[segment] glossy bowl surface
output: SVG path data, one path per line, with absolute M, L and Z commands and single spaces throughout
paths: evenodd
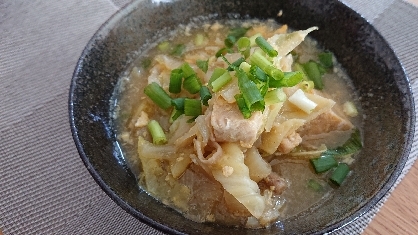
M 349 74 L 361 96 L 361 104 L 364 111 L 364 148 L 355 164 L 353 173 L 342 188 L 336 190 L 334 195 L 322 205 L 288 219 L 268 229 L 256 230 L 260 234 L 312 234 L 328 232 L 338 229 L 355 220 L 378 202 L 393 185 L 400 174 L 408 157 L 414 133 L 415 114 L 412 94 L 409 82 L 400 63 L 393 51 L 375 28 L 360 16 L 342 3 L 335 0 L 306 1 L 302 0 L 265 0 L 261 1 L 217 0 L 208 1 L 196 0 L 153 0 L 134 2 L 118 12 L 102 26 L 90 41 L 83 52 L 75 70 L 71 84 L 69 100 L 70 125 L 77 148 L 83 161 L 93 177 L 106 193 L 121 207 L 140 220 L 156 228 L 169 233 L 204 234 L 253 234 L 254 230 L 195 223 L 185 219 L 182 215 L 163 205 L 139 189 L 134 176 L 127 166 L 115 138 L 110 112 L 112 107 L 111 97 L 119 78 L 137 56 L 142 45 L 155 39 L 161 29 L 174 29 L 177 25 L 188 23 L 190 19 L 199 16 L 212 16 L 220 19 L 234 17 L 266 19 L 274 19 L 295 29 L 304 29 L 316 25 L 321 29 L 310 34 L 314 38 L 325 48 L 335 53 L 336 57 Z M 278 12 L 284 13 L 279 17 Z

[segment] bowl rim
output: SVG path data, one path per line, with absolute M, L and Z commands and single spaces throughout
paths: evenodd
M 89 53 L 96 40 L 106 35 L 112 30 L 112 26 L 137 9 L 140 2 L 146 2 L 144 0 L 130 2 L 111 15 L 97 30 L 84 48 L 79 58 L 73 73 L 69 91 L 68 106 L 70 127 L 75 145 L 82 161 L 92 177 L 105 193 L 118 205 L 127 212 L 144 223 L 158 230 L 171 234 L 186 234 L 177 230 L 160 223 L 145 215 L 125 201 L 104 181 L 102 177 L 94 167 L 84 149 L 78 134 L 79 130 L 75 122 L 74 118 L 76 110 L 74 108 L 74 93 L 77 88 L 77 84 L 78 76 L 83 67 L 83 61 Z M 320 234 L 337 231 L 356 221 L 365 214 L 367 213 L 383 199 L 386 194 L 390 193 L 390 189 L 394 187 L 405 169 L 405 165 L 409 158 L 415 134 L 416 115 L 410 115 L 408 128 L 409 132 L 405 134 L 405 142 L 403 146 L 403 150 L 398 153 L 402 156 L 397 163 L 392 173 L 380 189 L 363 206 L 358 208 L 355 212 L 343 219 L 326 227 L 319 231 L 314 232 L 313 234 Z M 394 57 L 399 64 L 407 83 L 408 90 L 410 114 L 415 114 L 415 103 L 410 80 L 401 61 L 396 53 L 388 42 L 374 26 L 365 18 L 347 4 L 339 0 L 335 0 L 336 4 L 341 4 L 355 15 L 373 28 L 376 34 L 389 48 Z M 176 1 L 169 1 L 171 3 Z

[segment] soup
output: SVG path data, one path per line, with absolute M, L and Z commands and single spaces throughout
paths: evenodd
M 185 217 L 196 222 L 214 222 L 220 224 L 253 228 L 265 227 L 306 210 L 314 205 L 319 205 L 335 190 L 344 186 L 344 179 L 352 172 L 351 165 L 361 147 L 361 109 L 358 105 L 356 93 L 348 78 L 332 53 L 322 50 L 316 42 L 306 35 L 319 28 L 292 31 L 285 25 L 279 25 L 272 21 L 249 20 L 245 21 L 230 20 L 223 22 L 210 22 L 183 26 L 148 48 L 127 72 L 115 92 L 115 124 L 118 141 L 131 168 L 138 178 L 139 186 L 158 200 L 182 213 Z

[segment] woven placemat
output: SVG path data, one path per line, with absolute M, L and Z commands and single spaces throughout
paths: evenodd
M 80 159 L 72 139 L 67 113 L 68 88 L 75 65 L 84 47 L 100 25 L 119 9 L 129 2 L 128 0 L 69 0 L 41 1 L 8 0 L 0 2 L 0 137 L 0 229 L 5 235 L 32 234 L 163 234 L 139 221 L 117 206 L 100 188 L 91 177 Z M 397 53 L 410 79 L 413 92 L 418 95 L 418 23 L 418 9 L 400 0 L 374 0 L 366 2 L 359 0 L 343 1 L 360 13 L 380 31 Z M 387 198 L 389 193 L 377 206 L 353 223 L 340 230 L 334 234 L 357 234 L 362 232 Z M 417 140 L 413 145 L 410 157 L 399 181 L 411 167 L 417 155 Z

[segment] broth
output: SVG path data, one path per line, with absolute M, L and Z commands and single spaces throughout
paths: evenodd
M 117 137 L 125 157 L 142 188 L 158 200 L 182 213 L 185 217 L 197 222 L 213 222 L 221 224 L 254 228 L 267 227 L 276 222 L 298 214 L 323 201 L 338 188 L 328 180 L 330 173 L 316 173 L 309 159 L 317 158 L 327 149 L 332 149 L 342 145 L 349 139 L 355 129 L 361 129 L 362 113 L 357 101 L 358 97 L 349 79 L 333 56 L 333 67 L 323 72 L 322 78 L 324 86 L 322 90 L 313 89 L 301 90 L 314 84 L 304 77 L 303 82 L 291 87 L 277 88 L 286 99 L 264 107 L 264 111 L 253 111 L 250 118 L 232 119 L 232 124 L 244 129 L 250 120 L 262 120 L 262 124 L 251 137 L 251 128 L 245 131 L 233 130 L 223 131 L 220 127 L 222 120 L 214 114 L 224 115 L 219 109 L 226 106 L 225 113 L 230 112 L 238 86 L 234 81 L 237 70 L 231 72 L 232 80 L 212 95 L 208 106 L 202 105 L 201 117 L 188 117 L 184 114 L 172 122 L 173 108 L 161 109 L 144 92 L 144 87 L 155 82 L 173 98 L 186 97 L 190 99 L 199 99 L 199 93 L 193 94 L 183 89 L 178 93 L 169 93 L 171 71 L 180 67 L 187 61 L 203 85 L 213 89 L 209 84 L 216 68 L 227 68 L 226 60 L 233 62 L 242 55 L 236 52 L 226 54 L 224 59 L 214 55 L 225 46 L 224 38 L 234 29 L 244 28 L 249 39 L 258 33 L 268 40 L 277 35 L 291 35 L 286 25 L 278 25 L 273 21 L 242 21 L 232 20 L 223 22 L 209 22 L 184 26 L 149 47 L 127 72 L 121 80 L 115 93 L 115 126 Z M 275 62 L 285 72 L 295 71 L 296 64 L 304 65 L 314 60 L 318 61 L 318 55 L 324 52 L 313 39 L 306 37 L 298 46 Z M 300 89 L 310 100 L 316 100 L 316 107 L 306 113 L 288 99 Z M 161 145 L 154 144 L 148 126 L 149 120 L 156 120 L 167 135 L 168 142 Z M 338 123 L 327 124 L 327 133 L 319 133 L 313 126 L 322 121 L 317 117 L 333 120 L 338 117 Z M 351 153 L 335 159 L 351 165 L 356 155 Z M 195 61 L 207 62 L 208 67 L 207 73 Z M 355 114 L 350 113 L 345 105 L 355 106 Z M 282 137 L 278 147 L 273 143 Z M 252 195 L 248 196 L 240 191 L 247 191 Z M 193 128 L 198 129 L 192 133 Z

